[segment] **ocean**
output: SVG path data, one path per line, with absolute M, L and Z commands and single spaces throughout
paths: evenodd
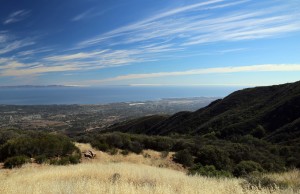
M 211 87 L 197 86 L 186 86 L 182 87 L 168 86 L 169 87 L 161 86 L 152 87 L 148 86 L 147 87 L 135 86 L 114 86 L 110 87 L 45 87 L 33 88 L 29 87 L 21 88 L 0 88 L 0 104 L 5 105 L 41 105 L 64 104 L 103 104 L 123 102 L 153 101 L 168 98 L 181 98 L 204 97 L 219 97 L 221 98 L 237 90 L 242 89 L 242 87 L 227 87 L 215 86 Z

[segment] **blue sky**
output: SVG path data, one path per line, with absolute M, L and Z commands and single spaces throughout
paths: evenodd
M 94 86 L 101 85 L 241 85 L 245 86 L 278 84 L 300 80 L 300 0 L 197 0 L 162 0 L 158 1 L 148 0 L 41 0 L 1 0 L 0 17 L 0 85 L 22 85 L 26 84 L 43 85 L 56 84 Z

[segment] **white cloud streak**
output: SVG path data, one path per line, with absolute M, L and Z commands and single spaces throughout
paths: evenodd
M 0 56 L 7 53 L 17 50 L 24 47 L 30 46 L 35 44 L 35 41 L 32 39 L 17 39 L 13 36 L 7 31 L 2 31 L 4 32 L 0 32 Z
M 71 21 L 79 21 L 84 19 L 90 16 L 91 15 L 91 11 L 93 10 L 90 9 L 86 11 L 77 15 L 73 18 L 72 19 Z
M 79 70 L 80 68 L 75 65 L 70 64 L 49 66 L 39 63 L 23 63 L 13 59 L 7 58 L 0 58 L 0 76 L 10 77 L 29 76 L 35 76 L 40 75 L 45 73 L 58 72 L 62 72 Z
M 3 24 L 6 24 L 4 25 L 9 24 L 19 22 L 25 19 L 30 13 L 30 11 L 26 10 L 19 10 L 17 11 L 16 11 L 12 13 L 4 20 Z
M 61 63 L 66 62 L 73 63 L 80 63 L 84 64 L 84 69 L 97 69 L 110 67 L 114 67 L 124 65 L 141 62 L 151 61 L 158 60 L 155 58 L 159 58 L 160 53 L 167 52 L 173 52 L 178 51 L 182 48 L 175 48 L 171 45 L 158 45 L 152 44 L 154 45 L 140 46 L 135 48 L 129 49 L 117 49 L 113 50 L 111 49 L 101 50 L 86 52 L 80 52 L 72 54 L 59 55 L 46 57 L 43 59 L 48 62 Z
M 96 8 L 89 9 L 77 15 L 71 19 L 71 21 L 76 22 L 81 21 L 86 19 L 90 19 L 95 17 L 100 16 L 113 9 L 115 7 L 113 7 L 109 8 L 100 10 L 94 9 Z
M 19 51 L 17 55 L 20 56 L 29 56 L 41 53 L 45 53 L 53 51 L 55 49 L 47 48 L 43 47 L 43 48 L 36 49 L 24 50 L 20 52 Z
M 3 54 L 8 53 L 15 50 L 28 46 L 35 44 L 35 42 L 31 40 L 14 40 L 16 41 L 8 42 L 5 44 L 0 44 L 0 55 Z
M 88 83 L 95 84 L 99 83 L 98 84 L 116 81 L 129 80 L 140 79 L 153 78 L 164 77 L 164 78 L 172 76 L 184 76 L 193 75 L 214 74 L 234 73 L 245 72 L 289 72 L 300 71 L 300 64 L 266 64 L 264 65 L 240 66 L 232 67 L 226 67 L 210 68 L 196 69 L 184 71 L 170 72 L 159 72 L 155 73 L 137 74 L 132 74 L 124 75 L 106 79 L 98 80 L 93 80 L 87 81 Z
M 167 40 L 172 43 L 176 42 L 176 46 L 185 47 L 193 45 L 200 45 L 208 43 L 224 41 L 250 40 L 276 36 L 287 33 L 300 30 L 300 25 L 299 14 L 283 12 L 283 10 L 279 10 L 278 7 L 258 10 L 254 11 L 243 7 L 240 12 L 235 12 L 224 10 L 223 14 L 217 14 L 210 10 L 219 9 L 223 9 L 232 6 L 249 2 L 244 0 L 230 2 L 222 0 L 213 0 L 199 3 L 169 10 L 129 25 L 127 25 L 100 35 L 91 39 L 83 41 L 78 44 L 78 48 L 83 48 L 113 42 L 113 45 L 121 45 L 140 44 L 146 42 L 157 43 L 162 42 Z

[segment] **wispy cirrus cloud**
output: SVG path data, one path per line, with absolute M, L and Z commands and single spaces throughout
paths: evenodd
M 253 40 L 265 38 L 275 37 L 296 31 L 300 31 L 300 22 L 299 15 L 289 11 L 288 7 L 268 7 L 268 11 L 264 8 L 254 10 L 245 6 L 238 11 L 234 11 L 226 8 L 251 3 L 249 0 L 230 1 L 220 0 L 211 0 L 164 11 L 147 18 L 128 25 L 120 27 L 90 39 L 81 42 L 67 54 L 60 54 L 46 57 L 42 60 L 55 63 L 72 62 L 73 64 L 82 62 L 86 63 L 83 69 L 92 69 L 112 67 L 137 63 L 160 60 L 173 55 L 175 58 L 182 51 L 188 51 L 193 46 L 206 45 L 210 43 L 215 43 L 233 41 Z M 248 48 L 228 48 L 227 50 L 213 51 L 221 54 L 232 52 L 240 52 Z M 82 51 L 90 47 L 100 47 L 101 49 Z M 222 10 L 220 15 L 215 9 Z M 125 46 L 121 50 L 118 46 Z M 184 55 L 189 56 L 188 52 Z M 201 54 L 200 50 L 197 55 Z
M 138 31 L 136 32 L 142 31 L 145 27 L 148 28 L 151 26 L 154 26 L 158 24 L 156 23 L 152 23 L 155 21 L 178 14 L 202 7 L 209 5 L 214 4 L 225 1 L 223 0 L 210 0 L 212 1 L 207 1 L 199 3 L 173 9 L 162 12 L 145 19 L 132 24 L 126 25 L 116 29 L 88 40 L 83 41 L 78 44 L 79 47 L 83 47 L 90 46 L 100 43 L 108 39 L 109 39 L 130 34 L 130 33 L 134 33 L 134 31 Z
M 2 44 L 8 41 L 9 37 L 8 33 L 5 31 L 0 31 L 0 44 Z
M 13 36 L 10 32 L 6 31 L 2 31 L 1 33 L 0 31 L 0 56 L 7 53 L 20 49 L 25 47 L 30 46 L 35 44 L 35 40 L 34 42 L 33 38 L 29 38 L 19 39 Z
M 49 48 L 44 47 L 44 48 L 35 49 L 31 49 L 18 52 L 17 55 L 20 56 L 29 56 L 41 53 L 47 53 L 52 51 L 55 49 Z
M 90 19 L 95 17 L 100 16 L 113 9 L 115 8 L 113 7 L 109 8 L 100 10 L 98 10 L 94 8 L 89 9 L 80 13 L 72 18 L 71 21 L 75 22 L 87 19 Z
M 3 44 L 1 45 L 0 43 L 0 55 L 3 54 L 8 53 L 15 50 L 28 46 L 35 44 L 35 42 L 31 40 L 13 40 L 15 41 L 7 42 L 5 43 L 7 44 Z
M 228 11 L 227 9 L 222 10 L 221 14 L 216 14 L 211 10 L 218 9 L 223 9 L 232 6 L 236 6 L 240 4 L 244 4 L 250 2 L 245 0 L 235 1 L 213 0 L 190 5 L 174 9 L 160 13 L 132 24 L 126 25 L 95 37 L 81 42 L 78 45 L 79 48 L 83 48 L 103 44 L 121 45 L 142 44 L 146 41 L 149 42 L 159 42 L 166 41 L 176 43 L 176 46 L 186 47 L 194 45 L 201 45 L 214 42 L 250 40 L 278 36 L 286 33 L 300 30 L 300 24 L 299 15 L 284 8 L 280 9 L 277 7 L 268 7 L 268 10 L 262 8 L 255 11 L 246 7 L 237 12 Z
M 183 71 L 165 72 L 148 73 L 144 74 L 130 74 L 126 75 L 118 76 L 111 78 L 99 80 L 92 80 L 86 81 L 85 85 L 86 84 L 101 84 L 109 82 L 118 81 L 128 80 L 141 79 L 154 78 L 163 77 L 165 78 L 173 76 L 199 75 L 208 74 L 219 74 L 228 73 L 251 72 L 289 72 L 300 71 L 300 64 L 266 64 L 262 65 L 242 66 L 217 67 L 219 68 L 209 68 L 195 69 Z
M 34 62 L 36 63 L 25 63 L 9 58 L 0 58 L 0 76 L 12 77 L 16 77 L 20 76 L 24 77 L 29 76 L 37 76 L 46 73 L 59 72 L 63 72 L 79 70 L 81 68 L 76 65 L 69 64 L 59 65 L 47 65 L 40 63 Z
M 79 21 L 92 16 L 92 9 L 90 9 L 88 10 L 83 12 L 77 15 L 70 20 L 72 21 Z
M 80 63 L 80 62 L 85 64 L 85 69 L 98 69 L 108 67 L 114 67 L 122 65 L 132 64 L 133 63 L 151 61 L 159 59 L 159 55 L 164 52 L 173 52 L 178 51 L 182 48 L 174 48 L 171 44 L 165 45 L 159 45 L 153 44 L 145 46 L 140 46 L 133 48 L 125 49 L 113 49 L 97 50 L 86 52 L 81 52 L 68 54 L 45 57 L 44 60 L 48 62 L 60 63 L 64 62 L 74 63 Z
M 37 75 L 54 72 L 86 71 L 104 68 L 122 66 L 137 63 L 162 60 L 167 57 L 172 58 L 179 56 L 185 56 L 207 54 L 198 49 L 192 48 L 203 46 L 204 49 L 207 44 L 237 41 L 253 40 L 276 37 L 288 34 L 296 31 L 300 31 L 300 16 L 299 12 L 295 12 L 288 6 L 279 7 L 278 3 L 276 7 L 267 5 L 261 6 L 256 5 L 257 2 L 249 0 L 208 0 L 197 3 L 162 11 L 151 16 L 129 24 L 124 25 L 80 42 L 73 48 L 61 51 L 57 50 L 54 54 L 50 54 L 46 49 L 36 49 L 22 50 L 16 55 L 23 57 L 34 54 L 44 52 L 47 54 L 37 59 L 38 63 L 23 63 L 18 60 L 5 62 L 0 69 L 0 76 Z M 133 74 L 115 77 L 103 80 L 96 80 L 95 83 L 132 79 L 139 79 L 156 77 L 203 74 L 207 73 L 230 72 L 263 71 L 263 69 L 270 68 L 277 71 L 286 71 L 289 69 L 298 68 L 298 65 L 290 65 L 264 65 L 247 67 L 232 67 L 201 69 L 197 69 L 181 72 L 163 72 L 148 74 Z M 28 46 L 35 44 L 33 40 L 19 40 L 10 38 L 7 32 L 0 33 L 0 55 Z M 99 14 L 94 9 L 90 9 L 75 16 L 71 21 L 79 21 Z M 225 49 L 221 48 L 212 54 L 222 54 L 234 52 L 242 52 L 249 48 L 230 48 Z M 25 17 L 24 13 L 12 14 L 10 23 L 18 21 L 19 16 Z M 241 6 L 237 9 L 230 9 L 236 6 Z
M 79 65 L 82 70 L 96 69 L 126 65 L 136 63 L 161 60 L 169 56 L 169 58 L 176 57 L 183 51 L 187 51 L 184 55 L 189 56 L 188 50 L 194 46 L 204 45 L 211 43 L 233 41 L 252 40 L 264 38 L 274 37 L 296 31 L 300 31 L 300 21 L 297 14 L 290 12 L 284 7 L 268 7 L 268 11 L 263 8 L 255 10 L 251 9 L 244 5 L 249 5 L 250 0 L 229 1 L 221 0 L 211 0 L 163 11 L 131 24 L 120 27 L 90 39 L 80 42 L 75 49 L 71 49 L 67 54 L 60 54 L 47 56 L 42 59 L 47 64 L 51 63 L 57 65 L 64 63 L 70 63 Z M 247 50 L 247 48 L 228 48 L 213 52 L 218 54 L 222 54 Z M 89 15 L 93 11 L 89 10 L 79 15 L 74 20 L 81 19 Z M 235 11 L 228 8 L 240 5 L 245 7 Z M 101 48 L 101 49 L 84 50 L 90 47 Z M 202 54 L 208 54 L 198 51 L 197 55 Z M 214 9 L 221 9 L 220 14 Z M 125 47 L 120 50 L 119 46 Z
M 19 22 L 23 20 L 28 16 L 29 16 L 30 12 L 29 10 L 20 10 L 16 11 L 10 14 L 3 22 L 3 24 L 6 24 L 4 25 L 9 24 Z

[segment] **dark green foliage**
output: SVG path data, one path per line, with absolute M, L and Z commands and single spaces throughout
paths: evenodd
M 20 167 L 24 164 L 30 162 L 30 158 L 26 156 L 15 156 L 7 158 L 4 162 L 4 167 L 7 168 L 11 169 L 13 168 Z
M 122 155 L 127 156 L 129 153 L 129 151 L 127 150 L 122 150 L 121 153 Z
M 51 159 L 56 158 L 62 158 L 61 163 L 78 163 L 81 157 L 80 150 L 72 143 L 68 137 L 62 135 L 28 131 L 19 133 L 24 133 L 18 135 L 13 138 L 6 141 L 6 143 L 0 146 L 0 161 L 4 161 L 8 158 L 15 157 L 18 159 L 18 157 L 25 156 L 30 158 L 34 158 L 37 163 L 43 163 L 47 162 Z
M 193 165 L 193 159 L 194 161 L 193 157 L 188 150 L 182 150 L 177 152 L 176 152 L 174 156 L 174 161 L 175 161 L 181 164 L 186 167 L 189 167 Z
M 230 172 L 222 170 L 218 170 L 214 167 L 216 166 L 210 165 L 203 166 L 201 165 L 197 165 L 189 169 L 189 175 L 198 175 L 210 177 L 215 177 L 219 178 L 224 177 L 232 177 L 232 174 Z
M 0 145 L 5 144 L 8 140 L 16 138 L 20 136 L 21 134 L 16 131 L 17 130 L 9 129 L 1 129 L 0 132 Z
M 254 129 L 253 129 L 251 133 L 254 137 L 259 138 L 261 138 L 265 136 L 266 132 L 264 128 L 262 127 L 264 126 L 259 125 Z
M 110 146 L 109 148 L 109 145 L 104 142 L 99 140 L 100 141 L 94 140 L 96 141 L 92 141 L 91 144 L 94 148 L 98 148 L 97 149 L 105 152 L 109 150 Z
M 149 149 L 153 149 L 159 151 L 167 151 L 171 149 L 172 149 L 173 145 L 173 141 L 168 138 L 157 137 L 153 139 L 147 138 L 145 138 L 144 143 Z
M 76 146 L 66 137 L 62 136 L 36 132 L 29 135 L 24 136 L 10 140 L 2 146 L 0 150 L 1 156 L 0 160 L 10 157 L 20 155 L 25 155 L 33 158 L 39 155 L 44 155 L 48 158 L 58 156 L 63 156 L 68 154 L 72 154 L 76 150 Z
M 116 148 L 112 148 L 108 150 L 108 152 L 110 155 L 114 155 L 118 154 L 118 150 Z
M 79 154 L 74 155 L 68 156 L 68 157 L 70 164 L 76 164 L 80 163 L 81 155 Z
M 226 170 L 230 170 L 231 165 L 231 161 L 229 157 L 229 153 L 225 151 L 220 148 L 213 146 L 205 146 L 198 150 L 197 157 L 195 161 L 196 163 L 200 163 L 204 166 L 207 165 L 211 165 L 215 166 L 218 170 L 224 169 Z
M 127 121 L 110 126 L 108 130 L 111 131 L 118 131 L 128 133 L 145 133 L 145 131 L 149 129 L 154 125 L 159 123 L 163 121 L 167 118 L 167 116 L 159 115 L 154 115 L 152 116 L 147 116 L 139 118 L 132 120 Z
M 274 172 L 279 172 L 291 167 L 299 165 L 299 162 L 295 160 L 299 155 L 299 149 L 293 146 L 284 146 L 273 144 L 264 140 L 253 137 L 252 135 L 240 136 L 232 140 L 212 139 L 211 137 L 195 136 L 184 136 L 180 135 L 168 137 L 118 133 L 112 133 L 96 134 L 91 134 L 92 144 L 92 145 L 97 148 L 95 145 L 105 145 L 107 153 L 111 149 L 115 148 L 123 150 L 121 154 L 126 155 L 130 152 L 140 153 L 144 149 L 152 149 L 157 151 L 166 152 L 171 151 L 178 152 L 184 150 L 195 160 L 194 163 L 204 166 L 209 166 L 213 165 L 217 171 L 233 173 L 237 165 L 242 161 L 252 161 L 258 163 L 265 171 Z M 114 139 L 118 139 L 118 141 L 109 141 L 111 135 Z M 176 162 L 183 163 L 181 160 L 175 160 Z M 239 172 L 234 175 L 240 176 Z M 163 147 L 167 150 L 162 151 Z
M 265 138 L 272 142 L 277 143 L 296 139 L 300 137 L 300 82 L 274 86 L 250 88 L 237 91 L 223 99 L 217 100 L 209 105 L 194 112 L 179 112 L 170 117 L 158 119 L 159 116 L 145 117 L 131 121 L 127 121 L 123 123 L 117 124 L 108 129 L 110 131 L 118 131 L 143 134 L 154 135 L 190 134 L 195 135 L 195 134 L 202 135 L 207 138 L 213 139 L 217 138 L 226 139 L 236 138 L 238 136 L 243 136 L 249 134 L 257 138 Z M 151 119 L 159 121 L 151 122 Z
M 80 159 L 79 155 L 70 155 L 72 156 L 67 156 L 63 157 L 55 158 L 50 159 L 50 164 L 53 165 L 63 165 L 76 164 L 80 163 Z
M 143 145 L 141 144 L 137 141 L 133 141 L 132 143 L 131 141 L 130 147 L 129 145 L 130 151 L 131 151 L 137 154 L 140 154 L 143 150 Z
M 286 161 L 286 163 L 287 167 L 291 168 L 295 168 L 300 164 L 299 159 L 300 158 L 297 159 L 296 157 L 290 156 L 292 157 L 288 157 Z
M 260 164 L 253 161 L 241 161 L 235 168 L 233 172 L 235 176 L 244 176 L 254 172 L 263 172 L 263 169 L 261 165 Z
M 35 157 L 35 162 L 39 164 L 46 163 L 48 161 L 48 157 L 47 159 L 46 155 L 39 155 Z
M 288 183 L 282 182 L 278 182 L 271 179 L 267 177 L 261 175 L 261 174 L 255 173 L 257 174 L 248 175 L 244 177 L 245 181 L 245 182 L 242 183 L 242 187 L 246 189 L 253 188 L 253 187 L 261 189 L 262 188 L 267 188 L 272 190 L 277 189 L 285 189 L 289 187 Z

